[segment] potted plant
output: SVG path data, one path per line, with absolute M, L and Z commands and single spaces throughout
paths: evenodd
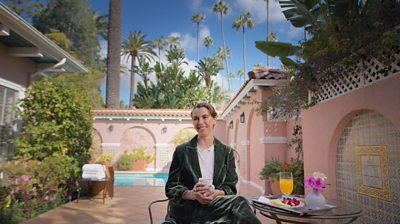
M 261 172 L 260 173 L 260 179 L 265 180 L 266 180 L 266 189 L 270 191 L 270 193 L 274 194 L 278 194 L 280 193 L 279 184 L 278 179 L 279 181 L 279 172 L 283 171 L 283 165 L 280 161 L 280 160 L 276 158 L 272 158 L 272 160 L 268 162 L 266 162 Z
M 125 151 L 123 155 L 122 154 L 118 160 L 117 166 L 119 170 L 125 170 L 123 171 L 130 170 L 133 168 L 133 158 L 132 154 L 129 154 Z
M 96 163 L 98 163 L 106 165 L 108 167 L 110 166 L 112 158 L 113 157 L 111 153 L 105 153 L 101 154 L 99 158 L 96 161 Z
M 132 155 L 133 165 L 133 170 L 138 171 L 143 171 L 145 170 L 148 163 L 150 163 L 155 160 L 155 156 L 151 155 L 148 155 L 145 153 L 146 147 L 142 146 L 138 148 L 130 155 Z
M 270 188 L 272 194 L 280 194 L 279 181 L 279 173 L 284 171 L 293 173 L 293 179 L 294 183 L 293 194 L 304 194 L 304 174 L 303 163 L 301 160 L 292 158 L 289 163 L 283 163 L 278 159 L 273 158 L 271 161 L 267 162 L 260 173 L 260 179 L 266 180 L 268 185 L 266 187 L 267 189 Z

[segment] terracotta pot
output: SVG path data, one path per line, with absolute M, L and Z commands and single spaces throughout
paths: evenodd
M 147 162 L 144 160 L 137 160 L 139 161 L 135 161 L 133 162 L 133 166 L 132 170 L 135 171 L 145 171 L 147 166 Z
M 280 188 L 279 181 L 274 181 L 271 185 L 271 190 L 272 194 L 281 194 Z

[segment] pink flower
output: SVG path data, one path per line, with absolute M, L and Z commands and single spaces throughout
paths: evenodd
M 320 178 L 316 178 L 318 179 L 315 179 L 314 183 L 314 187 L 313 188 L 318 190 L 318 191 L 322 192 L 324 187 L 325 187 L 324 180 Z
M 313 187 L 313 184 L 315 180 L 313 177 L 309 177 L 311 178 L 306 178 L 305 181 L 305 188 L 309 187 Z
M 325 186 L 325 180 L 326 176 L 325 175 L 321 177 L 313 174 L 314 175 L 310 177 L 305 179 L 305 188 L 309 188 L 308 187 L 312 188 L 321 192 L 324 190 Z
M 28 182 L 30 178 L 28 175 L 22 175 L 21 178 L 24 182 Z

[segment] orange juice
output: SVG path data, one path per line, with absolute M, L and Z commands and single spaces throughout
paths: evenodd
M 292 193 L 293 189 L 293 179 L 280 179 L 280 188 L 281 192 L 285 195 L 290 195 Z

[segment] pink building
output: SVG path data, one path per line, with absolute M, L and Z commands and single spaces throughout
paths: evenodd
M 260 115 L 256 111 L 260 102 L 272 93 L 271 87 L 281 84 L 287 80 L 268 77 L 271 79 L 250 79 L 225 109 L 219 113 L 219 117 L 215 132 L 217 137 L 223 142 L 238 150 L 240 157 L 240 175 L 242 180 L 256 187 L 264 192 L 266 182 L 259 178 L 259 174 L 265 162 L 273 158 L 278 158 L 282 161 L 287 160 L 289 155 L 287 148 L 288 136 L 292 131 L 293 121 L 288 122 L 279 120 L 270 119 L 265 115 Z M 112 153 L 114 162 L 126 151 L 131 152 L 141 146 L 147 146 L 147 153 L 155 155 L 156 160 L 147 166 L 147 171 L 158 171 L 167 172 L 175 148 L 174 139 L 185 130 L 193 130 L 190 115 L 190 110 L 140 109 L 100 109 L 94 111 L 94 132 L 97 154 L 104 153 Z
M 278 86 L 287 81 L 276 76 L 252 76 L 235 96 L 224 110 L 220 112 L 216 132 L 217 137 L 237 150 L 240 155 L 240 174 L 241 180 L 256 187 L 262 192 L 270 192 L 269 185 L 259 178 L 259 174 L 265 163 L 273 158 L 278 158 L 282 161 L 287 161 L 296 155 L 288 149 L 287 141 L 290 141 L 294 125 L 298 124 L 302 126 L 303 134 L 304 165 L 306 178 L 315 171 L 324 172 L 328 178 L 324 195 L 330 199 L 338 199 L 352 202 L 363 208 L 365 212 L 360 223 L 376 223 L 382 220 L 386 223 L 396 223 L 400 218 L 399 214 L 400 182 L 399 170 L 400 158 L 400 118 L 397 113 L 400 109 L 400 77 L 399 52 L 392 57 L 392 64 L 386 67 L 375 60 L 368 60 L 365 67 L 360 68 L 341 79 L 323 84 L 321 93 L 314 93 L 318 101 L 316 105 L 302 112 L 299 119 L 279 120 L 268 114 L 261 114 L 256 111 L 260 103 L 272 94 L 272 88 Z M 167 171 L 175 145 L 172 141 L 179 131 L 191 129 L 191 122 L 188 110 L 127 110 L 96 110 L 94 128 L 98 134 L 97 138 L 104 151 L 111 151 L 116 157 L 123 152 L 127 145 L 147 144 L 153 147 L 148 152 L 156 155 L 156 162 L 147 166 L 148 171 Z

